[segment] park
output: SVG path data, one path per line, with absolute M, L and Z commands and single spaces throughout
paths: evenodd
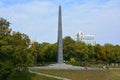
M 46 42 L 44 42 L 40 43 L 36 41 L 32 41 L 28 35 L 24 33 L 17 31 L 15 31 L 11 28 L 10 27 L 11 23 L 6 19 L 2 18 L 0 18 L 0 80 L 120 80 L 120 46 L 119 44 L 113 45 L 115 44 L 106 43 L 103 45 L 97 43 L 93 45 L 91 44 L 86 44 L 85 42 L 81 41 L 75 41 L 71 36 L 67 36 L 63 37 L 63 30 L 62 11 L 62 7 L 60 4 L 58 7 L 58 22 L 57 33 L 53 33 L 58 35 L 57 36 L 57 42 L 52 43 Z

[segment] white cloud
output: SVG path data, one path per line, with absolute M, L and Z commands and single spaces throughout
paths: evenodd
M 91 34 L 95 34 L 96 40 L 98 43 L 102 43 L 103 44 L 108 42 L 111 43 L 116 44 L 120 44 L 120 38 L 118 37 L 119 35 L 120 23 L 119 24 L 120 14 L 119 16 L 120 12 L 120 7 L 119 5 L 120 1 L 114 1 L 112 0 L 104 4 L 99 4 L 95 5 L 94 3 L 88 3 L 81 5 L 74 5 L 71 10 L 67 11 L 66 10 L 65 19 L 66 19 L 65 26 L 67 26 L 66 31 L 68 30 L 70 32 L 65 32 L 65 34 L 71 35 L 77 31 L 81 31 L 81 30 L 86 33 Z
M 119 18 L 120 20 L 120 1 L 118 0 L 111 0 L 107 1 L 103 4 L 96 1 L 91 1 L 87 0 L 83 2 L 79 2 L 72 0 L 57 1 L 55 0 L 51 1 L 45 0 L 46 1 L 42 0 L 43 1 L 35 0 L 37 1 L 33 1 L 26 3 L 19 4 L 3 7 L 0 6 L 0 13 L 1 17 L 7 18 L 12 24 L 11 27 L 15 30 L 23 32 L 27 34 L 33 39 L 35 39 L 40 42 L 46 41 L 49 42 L 56 42 L 57 38 L 57 31 L 58 9 L 58 5 L 59 3 L 62 4 L 63 24 L 63 28 L 64 36 L 68 36 L 67 35 L 71 36 L 75 35 L 78 31 L 82 31 L 89 34 L 95 34 L 96 40 L 99 43 L 104 43 L 109 42 L 115 44 L 120 44 L 120 38 L 118 38 L 119 34 L 118 34 L 120 27 Z

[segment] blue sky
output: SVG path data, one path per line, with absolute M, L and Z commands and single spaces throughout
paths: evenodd
M 86 34 L 91 34 L 95 35 L 95 39 L 97 43 L 102 44 L 108 43 L 115 44 L 119 44 L 120 46 L 120 32 L 119 34 L 120 28 L 120 0 L 0 0 L 0 17 L 4 18 L 11 22 L 11 24 L 10 29 L 11 27 L 14 31 L 18 31 L 26 34 L 33 40 L 37 41 L 41 43 L 44 42 L 48 42 L 53 43 L 57 41 L 57 37 L 58 17 L 58 7 L 60 3 L 62 5 L 62 9 L 63 29 L 63 37 L 66 36 L 74 36 L 80 31 L 84 32 Z

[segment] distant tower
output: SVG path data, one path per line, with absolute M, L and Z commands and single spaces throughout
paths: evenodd
M 58 63 L 63 63 L 63 48 L 62 35 L 62 17 L 61 10 L 61 6 L 59 4 L 59 8 L 58 19 Z

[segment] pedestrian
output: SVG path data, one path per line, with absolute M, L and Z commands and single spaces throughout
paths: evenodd
M 87 65 L 85 65 L 85 69 L 87 70 Z

